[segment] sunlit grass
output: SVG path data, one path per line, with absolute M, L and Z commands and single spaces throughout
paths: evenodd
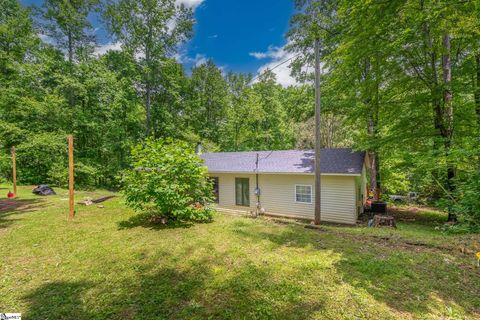
M 30 187 L 21 187 L 18 201 L 25 201 L 13 211 L 0 211 L 0 312 L 22 312 L 25 319 L 264 319 L 369 319 L 408 318 L 478 318 L 480 314 L 480 271 L 475 266 L 474 257 L 454 249 L 457 244 L 478 241 L 476 236 L 449 236 L 435 229 L 435 222 L 400 222 L 398 230 L 357 227 L 325 226 L 320 230 L 305 229 L 301 224 L 281 224 L 269 219 L 254 219 L 218 214 L 213 223 L 186 225 L 170 228 L 149 225 L 147 221 L 132 218 L 135 214 L 123 205 L 120 196 L 102 203 L 105 208 L 77 206 L 76 219 L 68 221 L 67 190 L 56 189 L 58 196 L 42 198 L 30 194 Z M 105 195 L 109 192 L 77 193 L 77 202 L 85 196 Z M 412 246 L 405 243 L 417 241 L 431 246 Z

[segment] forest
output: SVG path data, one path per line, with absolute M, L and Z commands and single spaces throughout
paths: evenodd
M 257 75 L 227 72 L 209 60 L 188 70 L 176 58 L 179 47 L 193 36 L 195 21 L 192 10 L 173 0 L 79 0 L 73 1 L 47 0 L 39 7 L 25 6 L 17 0 L 0 0 L 0 174 L 5 180 L 11 176 L 10 148 L 16 146 L 19 182 L 26 184 L 48 183 L 65 186 L 67 179 L 66 135 L 73 134 L 75 139 L 76 181 L 80 187 L 118 187 L 120 171 L 128 167 L 131 149 L 147 137 L 179 139 L 195 146 L 199 141 L 207 151 L 273 150 L 313 148 L 314 143 L 314 41 L 320 42 L 322 108 L 321 137 L 322 147 L 347 147 L 367 151 L 370 157 L 370 185 L 380 187 L 385 194 L 417 191 L 423 201 L 445 208 L 453 220 L 456 216 L 474 227 L 480 225 L 480 0 L 402 0 L 380 1 L 358 0 L 294 0 L 296 12 L 291 18 L 289 30 L 286 34 L 287 50 L 295 54 L 289 62 L 298 85 L 285 87 L 277 83 L 273 69 Z M 99 18 L 118 48 L 100 53 L 91 18 L 93 14 Z

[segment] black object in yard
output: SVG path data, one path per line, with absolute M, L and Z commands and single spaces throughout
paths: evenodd
M 371 207 L 371 211 L 372 213 L 385 214 L 387 213 L 387 206 L 386 202 L 378 201 L 374 201 L 376 202 L 372 202 Z
M 56 195 L 55 191 L 50 187 L 47 185 L 42 184 L 33 189 L 32 192 L 37 195 L 43 196 Z

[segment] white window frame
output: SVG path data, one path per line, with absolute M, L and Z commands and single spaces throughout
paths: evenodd
M 312 185 L 300 184 L 295 184 L 294 189 L 294 201 L 295 203 L 306 204 L 312 204 L 313 196 L 313 187 Z M 310 202 L 297 201 L 297 187 L 310 187 Z

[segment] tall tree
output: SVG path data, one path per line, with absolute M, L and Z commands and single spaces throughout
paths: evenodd
M 245 119 L 249 116 L 249 109 L 247 103 L 247 91 L 253 76 L 249 74 L 235 73 L 230 72 L 227 76 L 226 79 L 228 86 L 230 100 L 226 110 L 227 121 L 224 128 L 224 134 L 222 135 L 221 144 L 223 149 L 230 151 L 238 151 L 242 150 L 243 144 L 245 137 L 246 123 Z
M 29 71 L 25 72 L 25 67 L 30 61 L 34 60 L 35 54 L 39 47 L 39 40 L 34 31 L 30 11 L 22 6 L 17 0 L 0 0 L 0 6 L 2 9 L 0 12 L 0 142 L 0 148 L 7 152 L 12 145 L 21 141 L 25 131 L 19 124 L 23 118 L 18 111 L 17 107 L 21 100 L 26 96 L 29 88 L 22 83 L 22 75 L 29 74 Z
M 45 0 L 42 7 L 42 21 L 45 21 L 45 30 L 46 35 L 52 37 L 56 46 L 63 50 L 67 53 L 69 63 L 71 64 L 87 56 L 91 53 L 95 42 L 94 30 L 87 17 L 99 3 L 99 0 L 72 0 L 68 1 L 62 0 Z
M 368 138 L 364 147 L 368 150 L 370 162 L 370 187 L 377 191 L 380 186 L 379 155 L 377 143 L 379 128 L 379 112 L 380 104 L 379 91 L 381 83 L 381 46 L 378 40 L 380 27 L 376 25 L 369 26 L 370 32 L 366 31 L 365 22 L 372 18 L 369 14 L 370 7 L 351 2 L 349 6 L 345 6 L 346 2 L 335 0 L 304 0 L 295 2 L 299 12 L 292 17 L 290 30 L 288 34 L 290 41 L 289 50 L 302 52 L 306 61 L 312 62 L 312 49 L 315 39 L 320 39 L 321 45 L 321 59 L 323 64 L 328 66 L 328 73 L 323 77 L 339 83 L 335 91 L 341 90 L 356 97 L 349 101 L 349 105 L 355 109 L 362 109 L 363 112 L 349 112 L 350 115 L 363 120 Z M 301 70 L 297 67 L 297 71 Z
M 275 75 L 271 70 L 266 70 L 261 75 L 258 82 L 253 85 L 252 90 L 258 97 L 259 104 L 256 116 L 250 115 L 257 119 L 252 129 L 256 132 L 254 144 L 256 150 L 270 150 L 291 148 L 294 144 L 293 129 L 293 122 L 287 116 L 285 105 L 281 101 L 281 86 L 277 84 Z
M 105 20 L 112 35 L 122 44 L 122 48 L 131 55 L 135 62 L 137 67 L 139 85 L 145 100 L 146 117 L 145 132 L 148 136 L 151 131 L 151 110 L 153 94 L 159 89 L 158 80 L 162 74 L 162 67 L 165 57 L 173 55 L 177 49 L 179 44 L 187 40 L 192 34 L 194 20 L 192 10 L 183 5 L 176 5 L 175 0 L 120 0 L 116 2 L 109 2 L 104 12 Z
M 0 72 L 2 76 L 7 76 L 11 73 L 16 71 L 14 63 L 22 63 L 27 55 L 33 51 L 38 43 L 38 39 L 34 33 L 32 21 L 30 17 L 30 11 L 22 6 L 17 0 L 0 0 L 0 6 L 2 9 L 0 12 Z
M 155 93 L 152 105 L 152 133 L 154 137 L 159 138 L 171 137 L 180 138 L 187 136 L 190 132 L 187 126 L 188 104 L 189 80 L 186 75 L 183 66 L 173 59 L 165 59 L 162 68 L 162 76 L 159 80 L 158 89 Z M 184 128 L 184 130 L 178 130 L 178 128 Z
M 190 111 L 189 120 L 189 124 L 202 139 L 206 139 L 216 144 L 220 143 L 221 131 L 226 122 L 225 113 L 228 102 L 228 93 L 227 84 L 220 69 L 214 64 L 212 60 L 208 60 L 207 62 L 193 68 L 189 86 L 188 101 Z

